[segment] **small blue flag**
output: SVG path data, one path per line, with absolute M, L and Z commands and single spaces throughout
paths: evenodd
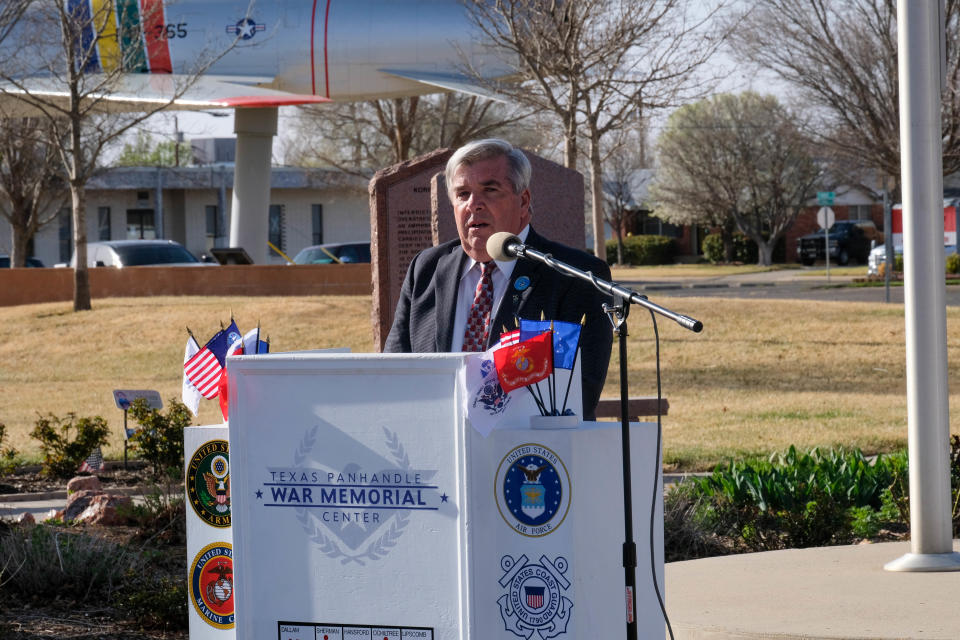
M 241 333 L 232 319 L 230 325 L 226 328 L 221 330 L 210 339 L 205 346 L 217 359 L 221 367 L 225 367 L 225 360 L 229 347 L 237 340 L 241 338 Z
M 554 368 L 573 369 L 576 353 L 581 331 L 581 325 L 577 323 L 543 320 L 539 321 L 520 319 L 520 340 L 524 341 L 551 329 L 551 321 L 553 330 Z

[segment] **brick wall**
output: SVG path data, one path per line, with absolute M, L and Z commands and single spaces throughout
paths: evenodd
M 228 265 L 213 267 L 160 267 L 90 268 L 91 293 L 93 298 L 150 296 L 211 295 L 261 296 L 274 295 L 371 295 L 370 264 L 345 264 L 341 265 Z M 73 270 L 68 268 L 0 269 L 0 307 L 43 302 L 68 301 L 73 300 Z

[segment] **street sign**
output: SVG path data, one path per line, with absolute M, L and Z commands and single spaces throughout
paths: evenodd
M 835 215 L 833 211 L 830 207 L 824 206 L 819 209 L 817 213 L 817 221 L 820 228 L 828 229 L 835 223 Z
M 834 205 L 835 196 L 835 192 L 831 191 L 826 192 L 817 192 L 817 200 L 818 204 L 822 207 L 826 206 L 827 207 Z

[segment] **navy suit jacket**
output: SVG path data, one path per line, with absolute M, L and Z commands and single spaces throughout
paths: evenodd
M 611 299 L 588 283 L 557 272 L 542 263 L 520 259 L 515 266 L 490 331 L 488 347 L 498 341 L 502 327 L 515 328 L 515 317 L 536 320 L 542 318 L 579 323 L 585 314 L 586 320 L 581 337 L 581 365 L 584 419 L 593 420 L 608 368 L 612 343 L 612 326 L 601 305 Z M 405 278 L 391 328 L 384 346 L 384 352 L 450 352 L 460 277 L 467 258 L 458 239 L 422 251 L 412 260 Z M 549 240 L 536 233 L 531 227 L 526 241 L 527 245 L 581 270 L 590 272 L 602 279 L 610 281 L 610 270 L 605 262 L 586 253 Z M 528 277 L 530 285 L 519 289 L 515 284 L 520 277 Z

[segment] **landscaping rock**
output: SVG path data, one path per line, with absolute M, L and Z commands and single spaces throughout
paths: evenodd
M 16 518 L 16 523 L 20 525 L 35 525 L 36 523 L 34 516 L 29 512 L 24 512 Z
M 87 507 L 76 519 L 83 522 L 108 526 L 126 524 L 127 518 L 118 514 L 118 506 L 131 506 L 132 502 L 130 497 L 123 495 L 103 493 L 93 496 Z
M 64 510 L 63 518 L 65 521 L 74 520 L 87 508 L 96 495 L 102 495 L 103 491 L 81 490 L 69 495 Z
M 82 490 L 101 491 L 102 489 L 100 481 L 96 476 L 76 476 L 67 483 L 67 489 L 68 493 L 74 493 Z

